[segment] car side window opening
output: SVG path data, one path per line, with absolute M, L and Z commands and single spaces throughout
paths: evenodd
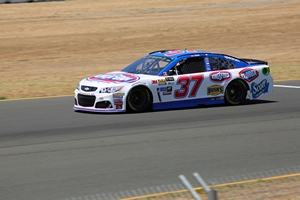
M 235 67 L 235 63 L 234 61 L 223 58 L 215 57 L 209 57 L 210 66 L 212 71 L 221 70 L 234 69 Z
M 196 73 L 205 72 L 206 70 L 205 66 L 204 57 L 194 57 L 192 58 L 186 58 L 180 61 L 173 67 L 168 71 L 168 75 L 178 75 L 185 74 Z

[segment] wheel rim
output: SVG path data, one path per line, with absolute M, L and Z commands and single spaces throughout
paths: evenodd
M 232 84 L 228 90 L 229 92 L 228 94 L 231 100 L 236 101 L 240 99 L 243 93 L 243 88 L 241 84 L 235 84 L 237 83 L 233 84 Z
M 145 92 L 141 90 L 136 90 L 134 91 L 133 91 L 130 97 L 130 102 L 135 108 L 139 108 L 144 106 L 146 101 L 147 101 L 146 95 L 147 96 Z

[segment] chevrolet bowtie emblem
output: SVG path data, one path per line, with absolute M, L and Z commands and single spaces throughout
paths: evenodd
M 84 89 L 85 91 L 89 91 L 89 87 L 85 87 Z

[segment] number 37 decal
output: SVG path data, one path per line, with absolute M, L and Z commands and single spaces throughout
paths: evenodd
M 174 97 L 179 99 L 180 98 L 184 98 L 188 95 L 189 99 L 191 97 L 196 97 L 196 95 L 200 86 L 203 81 L 203 76 L 202 74 L 198 75 L 200 74 L 196 75 L 188 76 L 180 76 L 177 81 L 177 85 L 181 85 L 181 88 L 176 90 L 175 89 Z M 192 88 L 190 92 L 190 85 L 192 81 L 194 83 Z

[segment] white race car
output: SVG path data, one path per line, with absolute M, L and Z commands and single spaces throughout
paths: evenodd
M 161 50 L 152 52 L 129 65 L 122 70 L 93 76 L 81 80 L 75 90 L 75 102 L 74 109 L 77 111 L 100 112 L 142 112 L 148 110 L 159 110 L 179 108 L 194 107 L 201 105 L 221 104 L 226 103 L 232 105 L 237 105 L 242 104 L 248 95 L 250 99 L 254 99 L 266 94 L 273 92 L 273 81 L 267 61 L 248 59 L 241 59 L 226 55 L 194 50 Z

